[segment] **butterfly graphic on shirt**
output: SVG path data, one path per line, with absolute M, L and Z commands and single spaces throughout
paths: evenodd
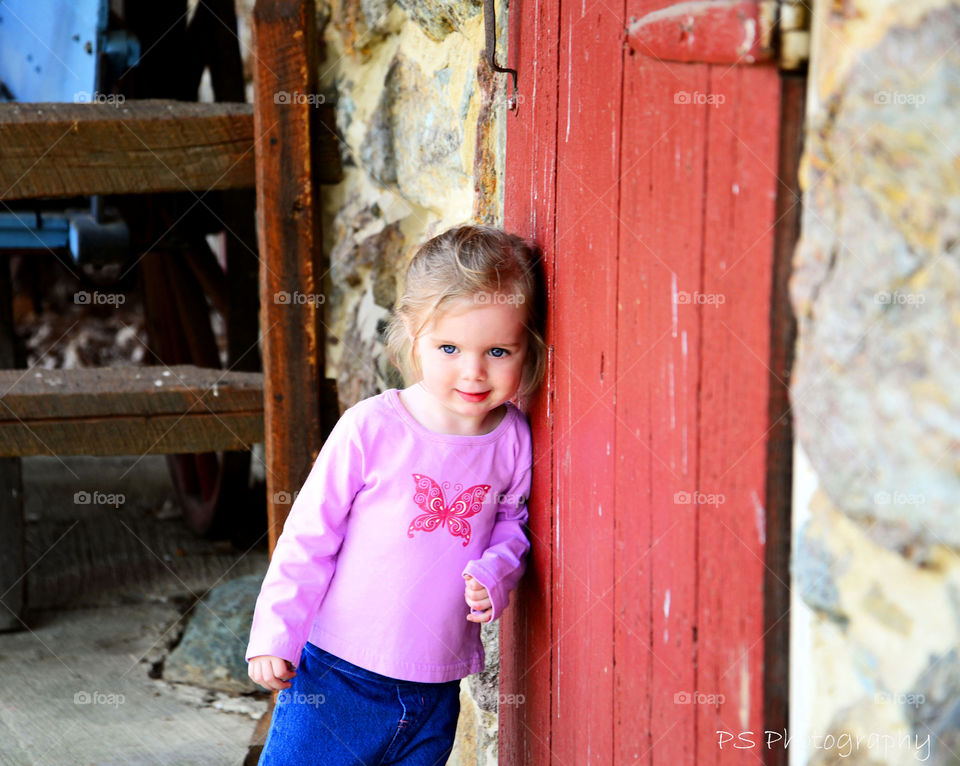
M 487 493 L 491 489 L 490 485 L 475 485 L 463 490 L 461 484 L 453 484 L 453 491 L 457 495 L 448 506 L 441 487 L 433 478 L 420 474 L 412 474 L 415 484 L 414 502 L 424 512 L 413 519 L 408 528 L 408 537 L 413 538 L 415 530 L 430 532 L 445 526 L 453 536 L 463 538 L 463 547 L 468 545 L 472 532 L 468 518 L 479 513 Z M 450 488 L 450 482 L 444 482 L 444 488 Z

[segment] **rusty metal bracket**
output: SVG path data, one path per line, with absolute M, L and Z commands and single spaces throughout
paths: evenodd
M 495 71 L 511 74 L 513 79 L 513 93 L 507 103 L 508 109 L 513 110 L 517 109 L 517 70 L 498 66 L 496 58 L 496 29 L 495 0 L 483 0 L 486 53 L 489 55 L 491 68 Z

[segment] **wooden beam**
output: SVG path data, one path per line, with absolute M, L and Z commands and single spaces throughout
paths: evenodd
M 264 405 L 268 527 L 271 553 L 291 506 L 273 502 L 276 492 L 295 492 L 302 485 L 333 423 L 322 405 L 329 387 L 325 378 L 323 301 L 313 296 L 321 295 L 328 262 L 321 249 L 320 207 L 316 152 L 327 131 L 317 123 L 318 112 L 307 100 L 283 98 L 282 93 L 317 94 L 315 7 L 313 0 L 257 0 L 253 14 L 255 111 L 254 121 L 257 150 L 257 201 L 260 273 L 262 343 L 264 378 Z M 283 293 L 309 296 L 305 302 L 277 298 Z
M 19 458 L 0 458 L 0 631 L 19 630 L 24 626 L 23 615 L 25 608 L 25 545 L 21 462 Z M 15 368 L 19 362 L 12 306 L 13 302 L 10 258 L 0 256 L 0 368 Z
M 169 367 L 125 367 L 60 370 L 0 370 L 0 457 L 31 455 L 93 455 L 154 454 L 249 449 L 252 444 L 263 440 L 262 377 L 259 373 L 235 373 L 184 365 Z
M 198 103 L 158 100 L 128 100 L 121 103 L 0 103 L 0 199 L 6 200 L 112 194 L 252 188 L 254 184 L 255 149 L 253 135 L 253 106 L 242 103 Z M 316 139 L 319 183 L 336 183 L 341 177 L 332 106 L 316 106 L 320 123 L 328 127 L 317 131 Z

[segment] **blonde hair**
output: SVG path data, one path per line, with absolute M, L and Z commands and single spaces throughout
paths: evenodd
M 539 387 L 546 370 L 546 346 L 543 336 L 545 302 L 542 287 L 542 266 L 539 252 L 535 245 L 495 227 L 482 225 L 465 225 L 450 229 L 432 238 L 419 247 L 407 267 L 403 292 L 397 299 L 386 333 L 386 347 L 391 362 L 398 367 L 407 381 L 418 381 L 423 375 L 406 325 L 416 329 L 412 336 L 417 339 L 428 325 L 452 302 L 482 294 L 513 293 L 515 300 L 526 308 L 527 349 L 519 391 L 520 397 L 527 397 Z

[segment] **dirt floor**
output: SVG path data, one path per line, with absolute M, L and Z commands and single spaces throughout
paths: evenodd
M 257 720 L 267 707 L 268 694 L 235 696 L 162 680 L 162 662 L 183 632 L 183 615 L 209 588 L 230 579 L 267 570 L 266 543 L 246 551 L 200 539 L 186 528 L 171 500 L 172 490 L 163 457 L 149 456 L 140 458 L 36 457 L 23 459 L 27 573 L 27 628 L 0 635 L 0 765 L 65 766 L 124 764 L 218 765 L 242 763 Z M 80 491 L 123 494 L 119 506 L 75 503 L 74 494 Z

